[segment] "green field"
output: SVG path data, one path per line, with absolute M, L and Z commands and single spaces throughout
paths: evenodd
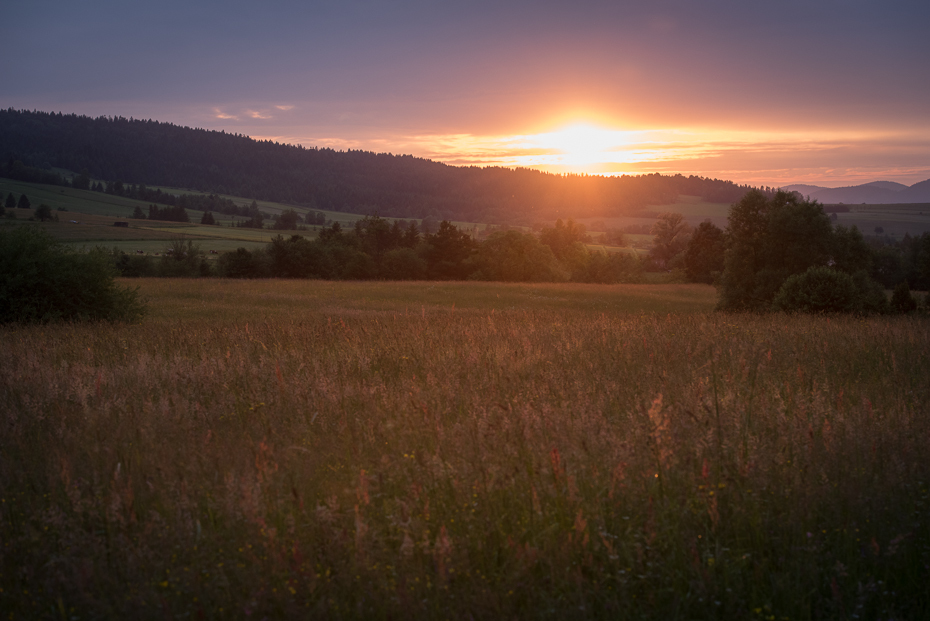
M 213 214 L 221 226 L 199 226 L 202 211 L 188 210 L 192 225 L 129 219 L 137 206 L 147 213 L 149 203 L 101 193 L 47 185 L 26 183 L 0 178 L 0 196 L 28 194 L 33 208 L 44 203 L 59 217 L 59 222 L 41 225 L 54 237 L 78 248 L 98 246 L 116 247 L 126 252 L 152 254 L 164 252 L 170 242 L 177 239 L 194 239 L 209 258 L 215 258 L 210 252 L 220 253 L 243 247 L 252 250 L 262 247 L 277 233 L 269 229 L 255 230 L 232 227 L 241 217 Z M 865 235 L 872 235 L 876 226 L 881 226 L 888 235 L 899 239 L 908 233 L 914 236 L 930 230 L 930 205 L 851 205 L 852 212 L 837 214 L 837 223 L 858 226 Z M 582 218 L 578 220 L 595 237 L 608 229 L 637 225 L 651 226 L 661 212 L 679 212 L 693 227 L 708 219 L 721 228 L 726 227 L 729 204 L 706 202 L 695 196 L 680 196 L 676 203 L 651 206 L 634 215 L 609 218 Z M 652 236 L 648 234 L 627 234 L 625 248 L 590 244 L 589 248 L 615 252 L 622 251 L 645 255 L 652 246 Z M 276 215 L 287 209 L 293 209 L 303 216 L 312 210 L 307 208 L 257 200 L 260 210 Z M 340 222 L 344 227 L 351 227 L 362 215 L 315 210 L 323 213 L 328 220 Z M 455 222 L 457 226 L 483 235 L 487 226 L 483 223 Z M 162 187 L 163 191 L 178 194 L 205 194 L 194 190 Z M 32 214 L 31 210 L 15 210 L 19 220 L 12 223 L 23 224 Z M 115 220 L 128 220 L 130 229 L 119 229 L 111 225 Z M 224 196 L 241 205 L 248 205 L 251 201 L 242 197 Z M 315 226 L 297 234 L 315 236 Z
M 716 225 L 722 228 L 726 226 L 730 203 L 714 203 L 703 201 L 700 197 L 681 195 L 675 203 L 660 205 L 649 205 L 635 214 L 627 216 L 581 218 L 577 220 L 587 227 L 589 232 L 596 235 L 601 232 L 599 224 L 603 223 L 605 228 L 623 228 L 630 225 L 644 225 L 651 226 L 655 221 L 658 215 L 665 212 L 681 213 L 686 221 L 695 227 L 702 222 L 709 219 Z
M 930 231 L 930 204 L 870 205 L 849 205 L 851 211 L 837 214 L 837 223 L 849 226 L 855 225 L 866 235 L 876 235 L 875 227 L 880 227 L 885 231 L 881 234 L 900 239 L 906 234 L 916 236 Z
M 151 312 L 140 324 L 6 326 L 0 329 L 0 604 L 4 618 L 163 618 L 750 619 L 921 619 L 930 617 L 930 461 L 930 323 L 919 317 L 856 318 L 712 313 L 716 291 L 703 285 L 628 286 L 145 279 L 137 282 Z
M 269 228 L 259 230 L 233 227 L 234 223 L 245 218 L 214 213 L 218 226 L 204 226 L 198 225 L 204 212 L 188 209 L 191 224 L 130 219 L 137 205 L 147 214 L 150 203 L 101 193 L 49 185 L 26 183 L 0 178 L 0 194 L 4 199 L 11 191 L 17 199 L 23 192 L 29 197 L 32 210 L 13 210 L 17 219 L 9 221 L 0 220 L 0 226 L 25 224 L 40 204 L 47 204 L 59 218 L 59 222 L 47 222 L 39 225 L 57 239 L 76 247 L 91 248 L 95 246 L 115 247 L 131 254 L 140 250 L 148 254 L 163 253 L 171 241 L 178 239 L 194 239 L 209 256 L 210 251 L 225 252 L 241 247 L 253 250 L 264 246 L 277 234 L 315 237 L 317 227 L 309 226 L 307 231 L 275 231 Z M 324 210 L 311 210 L 321 212 L 329 220 L 349 228 L 365 216 Z M 262 211 L 276 215 L 287 209 L 292 209 L 304 217 L 311 209 L 265 201 L 256 201 Z M 175 194 L 206 194 L 190 190 L 161 187 L 163 191 Z M 250 205 L 251 199 L 220 195 L 242 205 Z M 476 227 L 484 228 L 484 224 L 455 222 L 456 225 L 470 230 Z M 112 225 L 116 220 L 129 222 L 129 228 L 117 228 Z

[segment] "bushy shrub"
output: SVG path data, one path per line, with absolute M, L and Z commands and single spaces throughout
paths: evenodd
M 12 230 L 0 231 L 0 323 L 90 320 L 129 321 L 139 318 L 146 312 L 136 290 L 118 286 L 114 281 L 115 269 L 111 259 L 105 251 L 97 250 L 86 253 L 75 252 L 60 244 L 46 233 L 32 227 L 18 227 Z
M 126 277 L 147 277 L 156 275 L 156 266 L 152 257 L 147 255 L 129 254 L 116 247 L 109 249 L 99 248 L 99 251 L 104 252 L 110 259 L 117 271 L 119 276 Z
M 596 252 L 589 252 L 587 263 L 573 274 L 573 280 L 579 282 L 608 284 L 625 283 L 635 283 L 642 282 L 644 269 L 642 261 L 634 255 L 621 252 L 614 253 Z
M 471 278 L 475 280 L 505 281 L 512 282 L 556 282 L 568 280 L 568 274 L 556 258 L 550 246 L 542 243 L 533 235 L 514 230 L 492 234 L 487 240 L 480 245 L 472 261 L 478 269 L 471 274 Z
M 888 299 L 883 286 L 869 276 L 866 271 L 861 270 L 853 274 L 853 280 L 856 286 L 858 298 L 858 310 L 865 314 L 884 314 L 888 313 L 890 309 Z
M 790 312 L 853 312 L 859 310 L 858 293 L 855 282 L 849 274 L 839 272 L 823 266 L 815 266 L 800 274 L 792 275 L 786 279 L 774 299 L 773 305 L 775 309 Z
M 890 305 L 892 312 L 897 313 L 904 314 L 912 312 L 916 310 L 918 305 L 911 292 L 908 283 L 905 281 L 897 285 L 893 292 Z
M 395 248 L 385 253 L 380 268 L 381 276 L 389 280 L 425 280 L 427 269 L 426 263 L 413 248 Z

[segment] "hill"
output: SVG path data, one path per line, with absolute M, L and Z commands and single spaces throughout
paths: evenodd
M 243 135 L 183 127 L 157 121 L 0 109 L 0 174 L 14 179 L 44 183 L 69 183 L 69 176 L 55 176 L 54 167 L 113 182 L 184 188 L 301 206 L 312 209 L 397 217 L 413 217 L 501 223 L 527 223 L 560 217 L 613 217 L 653 205 L 674 203 L 680 194 L 699 196 L 707 202 L 735 202 L 749 188 L 726 181 L 696 177 L 652 175 L 612 177 L 549 174 L 527 169 L 456 167 L 407 155 L 311 148 L 255 140 Z
M 885 181 L 879 181 L 853 186 L 834 188 L 803 184 L 794 184 L 782 188 L 788 191 L 797 191 L 804 195 L 825 204 L 895 204 L 923 203 L 930 202 L 930 179 L 916 184 L 909 187 L 900 183 Z

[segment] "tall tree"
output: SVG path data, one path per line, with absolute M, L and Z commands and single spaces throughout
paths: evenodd
M 770 198 L 762 192 L 754 190 L 746 194 L 741 201 L 730 208 L 727 232 L 728 243 L 721 280 L 720 308 L 731 310 L 767 310 L 781 286 L 789 276 L 803 273 L 810 267 L 827 264 L 830 260 L 834 242 L 832 225 L 822 206 L 815 201 L 806 201 L 793 194 L 778 191 Z
M 440 223 L 436 233 L 427 237 L 427 242 L 426 256 L 430 277 L 441 280 L 454 280 L 465 279 L 472 269 L 464 262 L 471 256 L 478 244 L 468 235 L 461 231 L 450 222 L 444 220 Z
M 687 248 L 691 233 L 691 228 L 680 213 L 665 212 L 659 215 L 651 231 L 654 236 L 653 247 L 650 254 L 661 267 L 669 267 L 673 260 Z
M 701 223 L 691 237 L 683 258 L 685 272 L 689 281 L 711 284 L 718 278 L 724 267 L 725 243 L 725 232 L 708 220 Z

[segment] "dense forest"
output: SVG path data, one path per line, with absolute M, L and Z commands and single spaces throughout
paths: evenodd
M 695 195 L 714 202 L 736 202 L 749 188 L 731 182 L 692 176 L 654 174 L 638 176 L 606 177 L 578 175 L 555 175 L 528 169 L 457 167 L 405 155 L 312 148 L 254 140 L 246 136 L 185 127 L 149 120 L 12 110 L 0 110 L 0 175 L 27 181 L 85 185 L 90 177 L 121 186 L 161 185 L 287 203 L 315 209 L 396 217 L 411 217 L 499 223 L 525 223 L 554 218 L 621 215 L 651 205 L 674 203 L 679 194 Z M 82 173 L 70 180 L 55 173 L 53 167 Z M 169 204 L 152 196 L 142 199 Z

